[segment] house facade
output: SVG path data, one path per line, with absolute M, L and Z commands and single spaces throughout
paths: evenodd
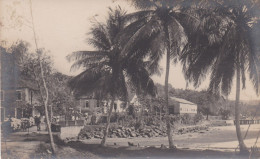
M 193 115 L 197 114 L 197 106 L 196 104 L 191 102 L 184 99 L 174 97 L 170 97 L 169 100 L 169 108 L 170 108 L 169 110 L 170 114 L 180 114 L 180 115 L 184 114 L 188 114 Z
M 1 104 L 0 106 L 1 110 L 1 121 L 8 117 L 12 117 L 19 118 L 33 116 L 38 112 L 34 109 L 36 105 L 39 105 L 36 97 L 37 91 L 37 90 L 34 84 L 29 81 L 31 80 L 26 79 L 22 79 L 19 75 L 19 69 L 17 65 L 15 65 L 15 59 L 13 55 L 13 54 L 6 52 L 5 48 L 0 48 L 1 50 L 1 68 L 0 66 L 1 78 L 0 96 Z
M 98 112 L 99 110 L 99 105 L 97 99 L 93 98 L 90 96 L 80 96 L 78 99 L 78 103 L 76 107 L 79 111 L 85 113 L 94 112 Z
M 92 96 L 81 96 L 79 97 L 78 98 L 78 103 L 76 107 L 81 113 L 90 113 L 90 114 L 105 113 L 105 115 L 108 111 L 111 103 L 111 100 L 99 100 L 95 98 Z M 114 106 L 112 112 L 123 112 L 127 109 L 126 108 L 125 102 L 122 101 L 118 99 L 114 101 Z

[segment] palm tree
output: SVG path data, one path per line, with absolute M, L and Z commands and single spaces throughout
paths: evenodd
M 196 28 L 200 27 L 200 22 L 199 18 L 193 15 L 195 11 L 186 12 L 188 11 L 183 12 L 180 6 L 184 3 L 177 3 L 181 1 L 171 0 L 167 0 L 163 1 L 157 0 L 132 0 L 133 5 L 137 8 L 142 10 L 128 15 L 130 19 L 134 19 L 132 23 L 127 27 L 125 29 L 124 35 L 120 36 L 122 40 L 123 39 L 130 39 L 124 48 L 124 52 L 130 52 L 133 54 L 129 54 L 129 59 L 142 58 L 147 59 L 147 61 L 150 61 L 150 67 L 153 72 L 160 74 L 159 69 L 159 62 L 165 53 L 166 55 L 166 65 L 165 84 L 164 88 L 165 94 L 166 118 L 167 132 L 169 143 L 169 148 L 175 148 L 173 143 L 171 126 L 169 118 L 168 95 L 168 83 L 170 66 L 171 60 L 176 63 L 178 55 L 186 44 L 187 39 L 185 34 L 184 29 L 180 22 L 180 19 L 185 19 L 188 24 L 196 24 L 192 27 Z M 186 4 L 185 8 L 190 8 L 196 3 L 190 3 L 188 7 Z
M 258 42 L 258 45 L 255 40 L 253 31 L 255 27 L 253 23 L 256 16 L 255 13 L 255 5 L 251 1 L 245 0 L 227 0 L 220 3 L 215 3 L 215 6 L 212 6 L 212 12 L 213 12 L 220 17 L 223 17 L 216 26 L 216 22 L 214 25 L 214 29 L 210 28 L 206 28 L 210 36 L 205 36 L 190 34 L 193 40 L 189 41 L 183 52 L 181 59 L 184 64 L 185 77 L 197 87 L 205 77 L 207 72 L 210 70 L 211 74 L 210 81 L 209 90 L 214 93 L 219 94 L 229 95 L 234 77 L 236 74 L 236 94 L 235 111 L 236 131 L 239 144 L 240 152 L 248 152 L 243 140 L 241 133 L 239 119 L 240 121 L 240 108 L 239 103 L 240 97 L 241 79 L 243 88 L 245 88 L 246 74 L 246 69 L 250 75 L 250 78 L 254 85 L 257 95 L 259 90 L 259 84 L 260 76 L 259 71 L 260 67 Z M 209 39 L 215 36 L 222 41 Z M 214 33 L 210 32 L 215 29 Z M 200 45 L 195 44 L 200 42 Z
M 103 138 L 101 144 L 103 146 L 105 145 L 110 123 L 110 119 L 114 104 L 116 98 L 124 99 L 126 102 L 128 98 L 127 89 L 127 84 L 130 83 L 135 89 L 142 89 L 154 96 L 156 92 L 154 84 L 147 69 L 147 63 L 137 59 L 135 60 L 129 60 L 127 55 L 122 50 L 124 46 L 122 42 L 118 42 L 118 37 L 120 33 L 129 23 L 129 18 L 125 16 L 126 12 L 119 7 L 115 10 L 110 9 L 108 19 L 106 24 L 97 23 L 92 27 L 91 32 L 92 38 L 89 39 L 89 44 L 95 47 L 96 51 L 81 51 L 75 52 L 68 56 L 69 61 L 73 60 L 76 62 L 72 65 L 72 69 L 83 67 L 84 71 L 70 80 L 69 85 L 74 91 L 76 95 L 79 95 L 93 93 L 97 94 L 101 98 L 111 99 L 110 107 L 108 113 L 107 122 Z

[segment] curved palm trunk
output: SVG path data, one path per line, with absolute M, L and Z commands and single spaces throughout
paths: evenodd
M 114 105 L 114 100 L 115 100 L 113 96 L 112 99 L 110 107 L 107 118 L 107 123 L 104 131 L 104 135 L 102 141 L 101 142 L 101 146 L 105 146 L 106 140 L 107 140 L 108 132 L 110 124 L 110 120 L 112 112 Z
M 237 62 L 236 67 L 237 67 L 237 71 L 236 74 L 237 72 L 236 85 L 236 93 L 235 110 L 235 122 L 237 138 L 239 142 L 240 153 L 248 153 L 248 150 L 245 144 L 244 143 L 241 132 L 240 125 L 240 108 L 239 104 L 240 98 L 240 66 L 239 62 Z
M 169 112 L 168 97 L 168 81 L 169 77 L 170 61 L 170 51 L 171 50 L 167 49 L 166 69 L 165 82 L 165 94 L 166 110 L 166 122 L 167 132 L 169 144 L 169 148 L 175 148 L 174 144 L 173 143 L 172 133 L 170 121 Z

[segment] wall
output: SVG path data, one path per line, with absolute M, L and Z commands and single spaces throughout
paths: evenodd
M 80 105 L 77 107 L 83 111 L 88 111 L 95 112 L 95 108 L 97 107 L 97 100 L 95 99 L 82 98 L 81 100 L 80 98 Z M 85 103 L 86 105 L 86 101 L 87 99 L 89 103 L 89 107 L 86 107 Z
M 70 126 L 66 127 L 62 127 L 60 128 L 60 132 L 58 136 L 59 136 L 59 138 L 63 140 L 67 138 L 71 138 L 78 137 L 78 135 L 80 131 L 84 126 Z
M 197 114 L 197 105 L 193 105 L 182 103 L 180 103 L 180 114 L 186 114 L 184 113 L 191 114 Z

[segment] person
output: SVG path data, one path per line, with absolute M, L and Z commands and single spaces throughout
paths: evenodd
M 35 116 L 35 123 L 37 127 L 37 131 L 40 131 L 41 130 L 40 125 L 41 122 L 39 117 L 37 116 Z

